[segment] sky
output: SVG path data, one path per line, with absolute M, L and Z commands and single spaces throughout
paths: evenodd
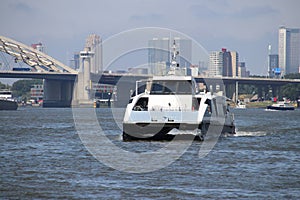
M 121 32 L 137 28 L 150 27 L 158 27 L 172 29 L 188 35 L 203 46 L 208 52 L 220 50 L 225 47 L 230 51 L 238 51 L 240 60 L 246 63 L 246 67 L 252 74 L 267 75 L 267 65 L 268 45 L 272 44 L 272 53 L 278 54 L 278 30 L 281 25 L 290 28 L 300 28 L 300 0 L 253 0 L 249 1 L 241 0 L 167 0 L 86 0 L 82 1 L 72 0 L 0 0 L 0 34 L 28 45 L 41 42 L 45 45 L 47 54 L 68 65 L 73 53 L 83 50 L 86 38 L 90 34 L 98 34 L 104 41 L 112 36 Z

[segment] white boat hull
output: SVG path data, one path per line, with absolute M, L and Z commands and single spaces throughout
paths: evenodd
M 283 107 L 275 106 L 267 106 L 267 109 L 272 110 L 280 110 L 281 111 L 292 110 L 296 109 L 292 106 L 287 106 Z
M 159 141 L 164 140 L 169 141 L 174 139 L 179 140 L 192 140 L 203 141 L 204 138 L 210 126 L 219 127 L 218 129 L 222 131 L 221 134 L 235 134 L 235 126 L 233 123 L 225 124 L 207 121 L 202 123 L 170 123 L 123 123 L 123 140 L 126 141 L 142 140 Z M 190 131 L 183 134 L 175 134 L 171 133 L 174 128 L 180 131 Z

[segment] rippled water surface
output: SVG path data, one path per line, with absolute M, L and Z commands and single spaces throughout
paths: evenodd
M 131 199 L 135 198 L 154 199 L 260 199 L 300 199 L 300 110 L 281 112 L 274 112 L 257 109 L 234 110 L 237 132 L 235 136 L 222 137 L 205 158 L 199 158 L 198 153 L 202 143 L 194 142 L 181 157 L 165 168 L 147 173 L 128 173 L 116 170 L 105 165 L 92 156 L 83 144 L 76 130 L 71 109 L 20 108 L 16 111 L 0 111 L 0 198 L 41 199 Z M 99 122 L 109 139 L 116 145 L 129 151 L 143 152 L 149 149 L 158 149 L 166 144 L 163 142 L 122 142 L 120 136 L 122 132 L 112 118 L 110 110 L 102 108 L 96 110 Z M 85 131 L 88 133 L 92 130 L 87 127 Z

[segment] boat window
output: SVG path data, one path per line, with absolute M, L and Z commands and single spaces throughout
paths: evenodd
M 201 99 L 202 98 L 197 98 L 198 104 L 199 105 L 200 105 Z
M 178 88 L 177 93 L 180 94 L 191 94 L 192 92 L 192 87 L 191 82 L 187 81 L 182 81 L 178 82 Z
M 208 99 L 205 101 L 205 105 L 206 103 L 208 105 L 205 113 L 206 116 L 210 116 L 212 112 L 211 102 L 212 101 Z
M 161 85 L 158 81 L 157 83 L 153 83 L 152 85 L 151 92 L 153 94 L 162 94 L 163 92 L 163 85 Z
M 167 81 L 165 82 L 164 83 L 164 93 L 170 93 L 168 94 L 172 93 L 176 93 L 176 86 L 177 86 L 176 82 L 172 81 Z
M 133 97 L 144 92 L 145 92 L 146 86 L 144 83 L 142 86 L 141 84 L 138 88 L 138 92 L 137 95 L 135 89 L 131 95 L 131 97 Z
M 0 92 L 1 95 L 11 95 L 13 93 L 6 91 L 2 92 Z
M 133 108 L 134 111 L 147 111 L 148 109 L 148 98 L 143 97 L 139 99 Z
M 199 110 L 199 106 L 201 99 L 202 98 L 193 98 L 192 101 L 192 106 L 193 110 Z
M 151 94 L 192 94 L 193 90 L 192 89 L 192 85 L 190 81 L 179 81 L 169 80 L 167 81 L 153 82 L 152 85 L 151 90 Z

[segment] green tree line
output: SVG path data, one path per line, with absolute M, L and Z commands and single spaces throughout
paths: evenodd
M 280 95 L 279 93 L 280 98 L 285 97 L 289 99 L 294 101 L 298 99 L 300 95 L 300 84 L 286 84 L 280 88 Z M 252 85 L 240 85 L 239 88 L 239 93 L 242 94 L 256 94 L 258 93 L 258 89 L 256 86 Z M 300 73 L 291 73 L 293 74 L 288 74 L 283 77 L 285 79 L 300 79 Z M 267 92 L 272 88 L 267 88 L 266 86 L 265 91 L 265 92 L 269 93 Z M 256 77 L 265 78 L 264 76 L 250 76 L 252 77 Z M 269 97 L 271 97 L 270 94 Z
M 298 99 L 300 95 L 300 84 L 288 84 L 286 85 L 285 85 L 281 88 L 283 96 L 288 98 L 293 101 Z M 300 73 L 294 73 L 292 74 L 288 74 L 283 78 L 288 79 L 300 79 Z
M 13 96 L 14 97 L 20 98 L 21 100 L 26 101 L 29 99 L 30 99 L 30 89 L 31 89 L 33 85 L 39 84 L 43 84 L 43 81 L 40 79 L 30 79 L 28 80 L 19 80 L 13 83 L 13 84 L 11 88 Z
M 0 90 L 6 89 L 10 89 L 12 87 L 10 85 L 6 84 L 4 84 L 0 82 Z

